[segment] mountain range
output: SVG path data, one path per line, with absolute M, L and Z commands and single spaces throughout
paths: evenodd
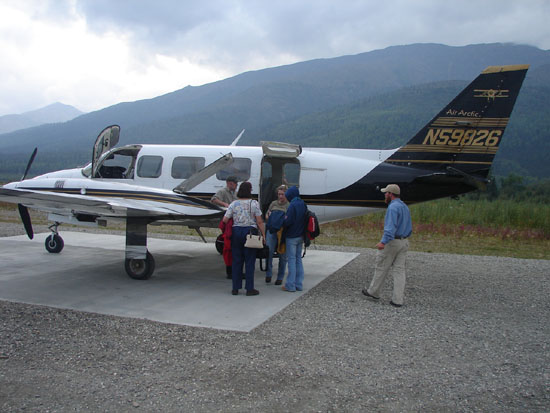
M 402 145 L 488 65 L 529 64 L 530 68 L 496 159 L 493 172 L 499 175 L 516 174 L 540 178 L 550 178 L 550 166 L 545 159 L 550 149 L 550 52 L 533 47 L 509 44 L 485 44 L 456 47 L 434 44 L 415 44 L 329 59 L 320 59 L 245 73 L 220 81 L 197 87 L 188 87 L 151 99 L 122 103 L 80 116 L 67 122 L 39 126 L 0 135 L 0 179 L 20 175 L 33 148 L 39 146 L 39 154 L 30 172 L 35 174 L 85 163 L 91 156 L 91 148 L 97 134 L 108 124 L 121 125 L 120 145 L 132 143 L 229 144 L 242 129 L 247 129 L 239 145 L 254 145 L 263 140 L 290 142 L 308 146 L 375 148 L 383 149 Z
M 84 113 L 72 106 L 57 102 L 39 109 L 19 114 L 12 114 L 0 116 L 0 134 L 1 134 L 49 123 L 62 123 L 73 119 L 83 114 Z

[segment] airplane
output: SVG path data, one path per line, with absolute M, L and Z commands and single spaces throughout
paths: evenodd
M 225 210 L 209 201 L 214 193 L 225 185 L 226 178 L 231 175 L 237 176 L 238 180 L 251 182 L 254 197 L 258 198 L 264 212 L 276 195 L 275 189 L 282 183 L 299 186 L 302 198 L 322 223 L 363 215 L 386 207 L 380 189 L 391 183 L 401 186 L 402 199 L 408 204 L 455 196 L 486 187 L 491 166 L 500 144 L 529 65 L 511 65 L 488 67 L 402 147 L 387 150 L 300 147 L 297 143 L 261 142 L 261 146 L 236 146 L 242 132 L 230 146 L 134 144 L 117 147 L 121 128 L 116 125 L 109 126 L 100 133 L 93 147 L 91 163 L 83 167 L 47 173 L 30 179 L 25 179 L 36 153 L 35 148 L 21 180 L 0 187 L 0 200 L 17 204 L 27 234 L 32 240 L 33 231 L 28 207 L 47 212 L 52 234 L 46 238 L 45 245 L 48 252 L 59 253 L 64 247 L 57 227 L 63 223 L 82 225 L 104 226 L 113 221 L 126 221 L 125 270 L 132 279 L 148 279 L 154 272 L 155 262 L 147 247 L 147 229 L 149 224 L 167 224 L 188 226 L 195 229 L 204 240 L 200 228 L 217 228 Z

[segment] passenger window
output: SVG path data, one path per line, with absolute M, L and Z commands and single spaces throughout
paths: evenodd
M 172 165 L 171 174 L 172 178 L 179 179 L 187 179 L 205 166 L 205 158 L 199 157 L 176 157 L 173 161 Z
M 233 158 L 233 163 L 227 167 L 221 170 L 216 173 L 216 178 L 219 180 L 224 181 L 230 176 L 236 176 L 240 182 L 249 180 L 251 172 L 251 159 L 247 158 Z
M 139 177 L 150 178 L 157 178 L 161 175 L 162 169 L 163 158 L 160 156 L 154 156 L 146 155 L 139 158 L 137 170 L 137 174 Z
M 300 163 L 286 163 L 284 166 L 283 178 L 283 182 L 288 186 L 299 186 L 300 168 Z

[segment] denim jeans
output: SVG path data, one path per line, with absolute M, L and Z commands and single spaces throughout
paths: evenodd
M 303 237 L 286 238 L 286 255 L 288 266 L 288 273 L 285 285 L 285 288 L 289 291 L 301 291 L 303 288 L 304 271 L 302 261 L 302 251 Z
M 267 261 L 266 278 L 272 278 L 273 256 L 277 246 L 277 233 L 271 233 L 267 230 L 266 237 L 266 244 L 269 248 L 269 253 Z M 279 262 L 278 267 L 277 280 L 283 280 L 285 272 L 286 262 L 286 254 L 279 254 Z
M 256 249 L 243 247 L 246 241 L 246 236 L 249 232 L 251 227 L 243 227 L 233 226 L 232 231 L 231 245 L 232 251 L 232 274 L 233 290 L 238 290 L 242 288 L 242 278 L 243 262 L 245 267 L 246 280 L 245 287 L 248 292 L 254 289 L 254 273 L 256 258 Z

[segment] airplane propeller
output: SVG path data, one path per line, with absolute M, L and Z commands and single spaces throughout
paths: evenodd
M 34 160 L 37 153 L 37 147 L 35 147 L 33 153 L 32 153 L 27 165 L 24 173 L 21 179 L 21 181 L 25 180 L 26 177 Z
M 27 207 L 21 204 L 18 204 L 18 208 L 20 216 L 22 221 L 27 235 L 29 239 L 33 239 L 34 235 L 31 219 L 29 212 Z M 21 181 L 25 180 L 28 173 L 37 153 L 37 149 L 36 146 L 28 162 L 27 166 L 23 175 Z

